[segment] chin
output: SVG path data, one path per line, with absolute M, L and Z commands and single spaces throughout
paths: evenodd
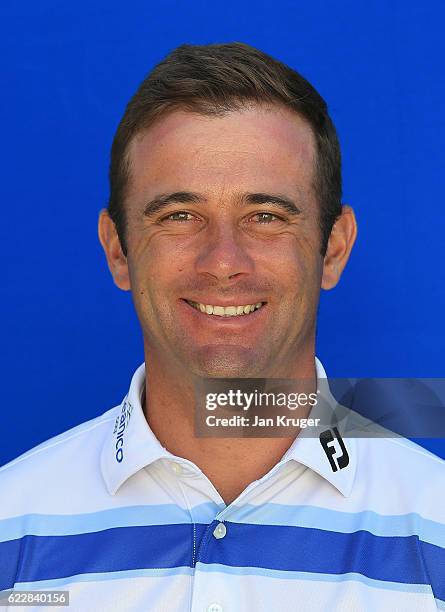
M 223 378 L 245 378 L 258 376 L 259 365 L 258 358 L 253 350 L 243 347 L 231 345 L 221 345 L 215 346 L 210 346 L 202 347 L 196 351 L 192 351 L 189 358 L 189 366 L 196 375 L 204 377 Z

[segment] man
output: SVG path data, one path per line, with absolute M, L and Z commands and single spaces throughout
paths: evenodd
M 244 44 L 179 47 L 151 72 L 128 105 L 113 142 L 110 173 L 111 191 L 109 209 L 100 213 L 99 234 L 115 284 L 122 290 L 131 291 L 144 338 L 145 364 L 137 369 L 122 405 L 47 442 L 6 466 L 1 472 L 0 589 L 67 590 L 74 610 L 232 611 L 307 610 L 433 610 L 445 608 L 445 512 L 436 497 L 445 485 L 443 462 L 414 444 L 392 439 L 342 439 L 338 430 L 321 436 L 269 437 L 197 437 L 194 427 L 196 379 L 305 379 L 314 391 L 326 375 L 315 355 L 316 316 L 320 290 L 336 286 L 357 236 L 353 209 L 341 205 L 340 153 L 336 134 L 323 99 L 303 77 L 283 64 Z

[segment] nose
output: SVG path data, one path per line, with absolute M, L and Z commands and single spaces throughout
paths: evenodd
M 252 273 L 254 268 L 254 263 L 242 243 L 242 238 L 234 227 L 226 224 L 214 228 L 208 234 L 196 261 L 196 271 L 201 274 L 211 277 L 221 282 L 227 282 Z

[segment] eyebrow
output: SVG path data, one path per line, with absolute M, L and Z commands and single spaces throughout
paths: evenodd
M 160 194 L 145 204 L 143 211 L 144 217 L 150 217 L 172 204 L 176 203 L 185 204 L 201 204 L 206 202 L 205 198 L 199 194 L 191 192 L 179 191 L 168 194 Z M 249 193 L 243 195 L 241 199 L 244 205 L 263 205 L 268 204 L 279 208 L 292 215 L 297 215 L 302 213 L 293 200 L 282 195 L 276 195 L 264 193 Z
M 264 193 L 253 193 L 251 194 L 247 194 L 244 198 L 247 204 L 254 204 L 258 205 L 269 204 L 278 207 L 292 215 L 297 215 L 301 213 L 301 211 L 297 206 L 293 200 L 284 196 L 273 195 Z

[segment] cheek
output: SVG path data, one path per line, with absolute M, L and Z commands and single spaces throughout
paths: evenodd
M 140 247 L 131 260 L 130 271 L 132 283 L 139 291 L 155 300 L 158 297 L 165 296 L 175 289 L 179 281 L 183 279 L 192 266 L 193 258 L 191 251 L 178 241 L 172 240 L 163 240 L 158 237 L 145 245 Z
M 258 269 L 265 271 L 274 276 L 278 284 L 288 288 L 297 287 L 300 283 L 302 279 L 306 279 L 310 274 L 311 263 L 309 257 L 308 249 L 306 249 L 293 237 L 289 237 L 289 239 L 280 241 L 279 243 L 271 244 L 270 248 L 263 246 L 257 254 Z
M 275 279 L 276 292 L 282 305 L 289 309 L 297 309 L 305 303 L 309 309 L 313 303 L 317 301 L 320 288 L 322 272 L 322 262 L 316 251 L 309 245 L 303 245 L 292 239 L 287 245 L 282 244 L 280 248 L 276 248 L 273 255 L 273 265 L 270 264 L 270 258 L 263 258 L 264 266 Z

